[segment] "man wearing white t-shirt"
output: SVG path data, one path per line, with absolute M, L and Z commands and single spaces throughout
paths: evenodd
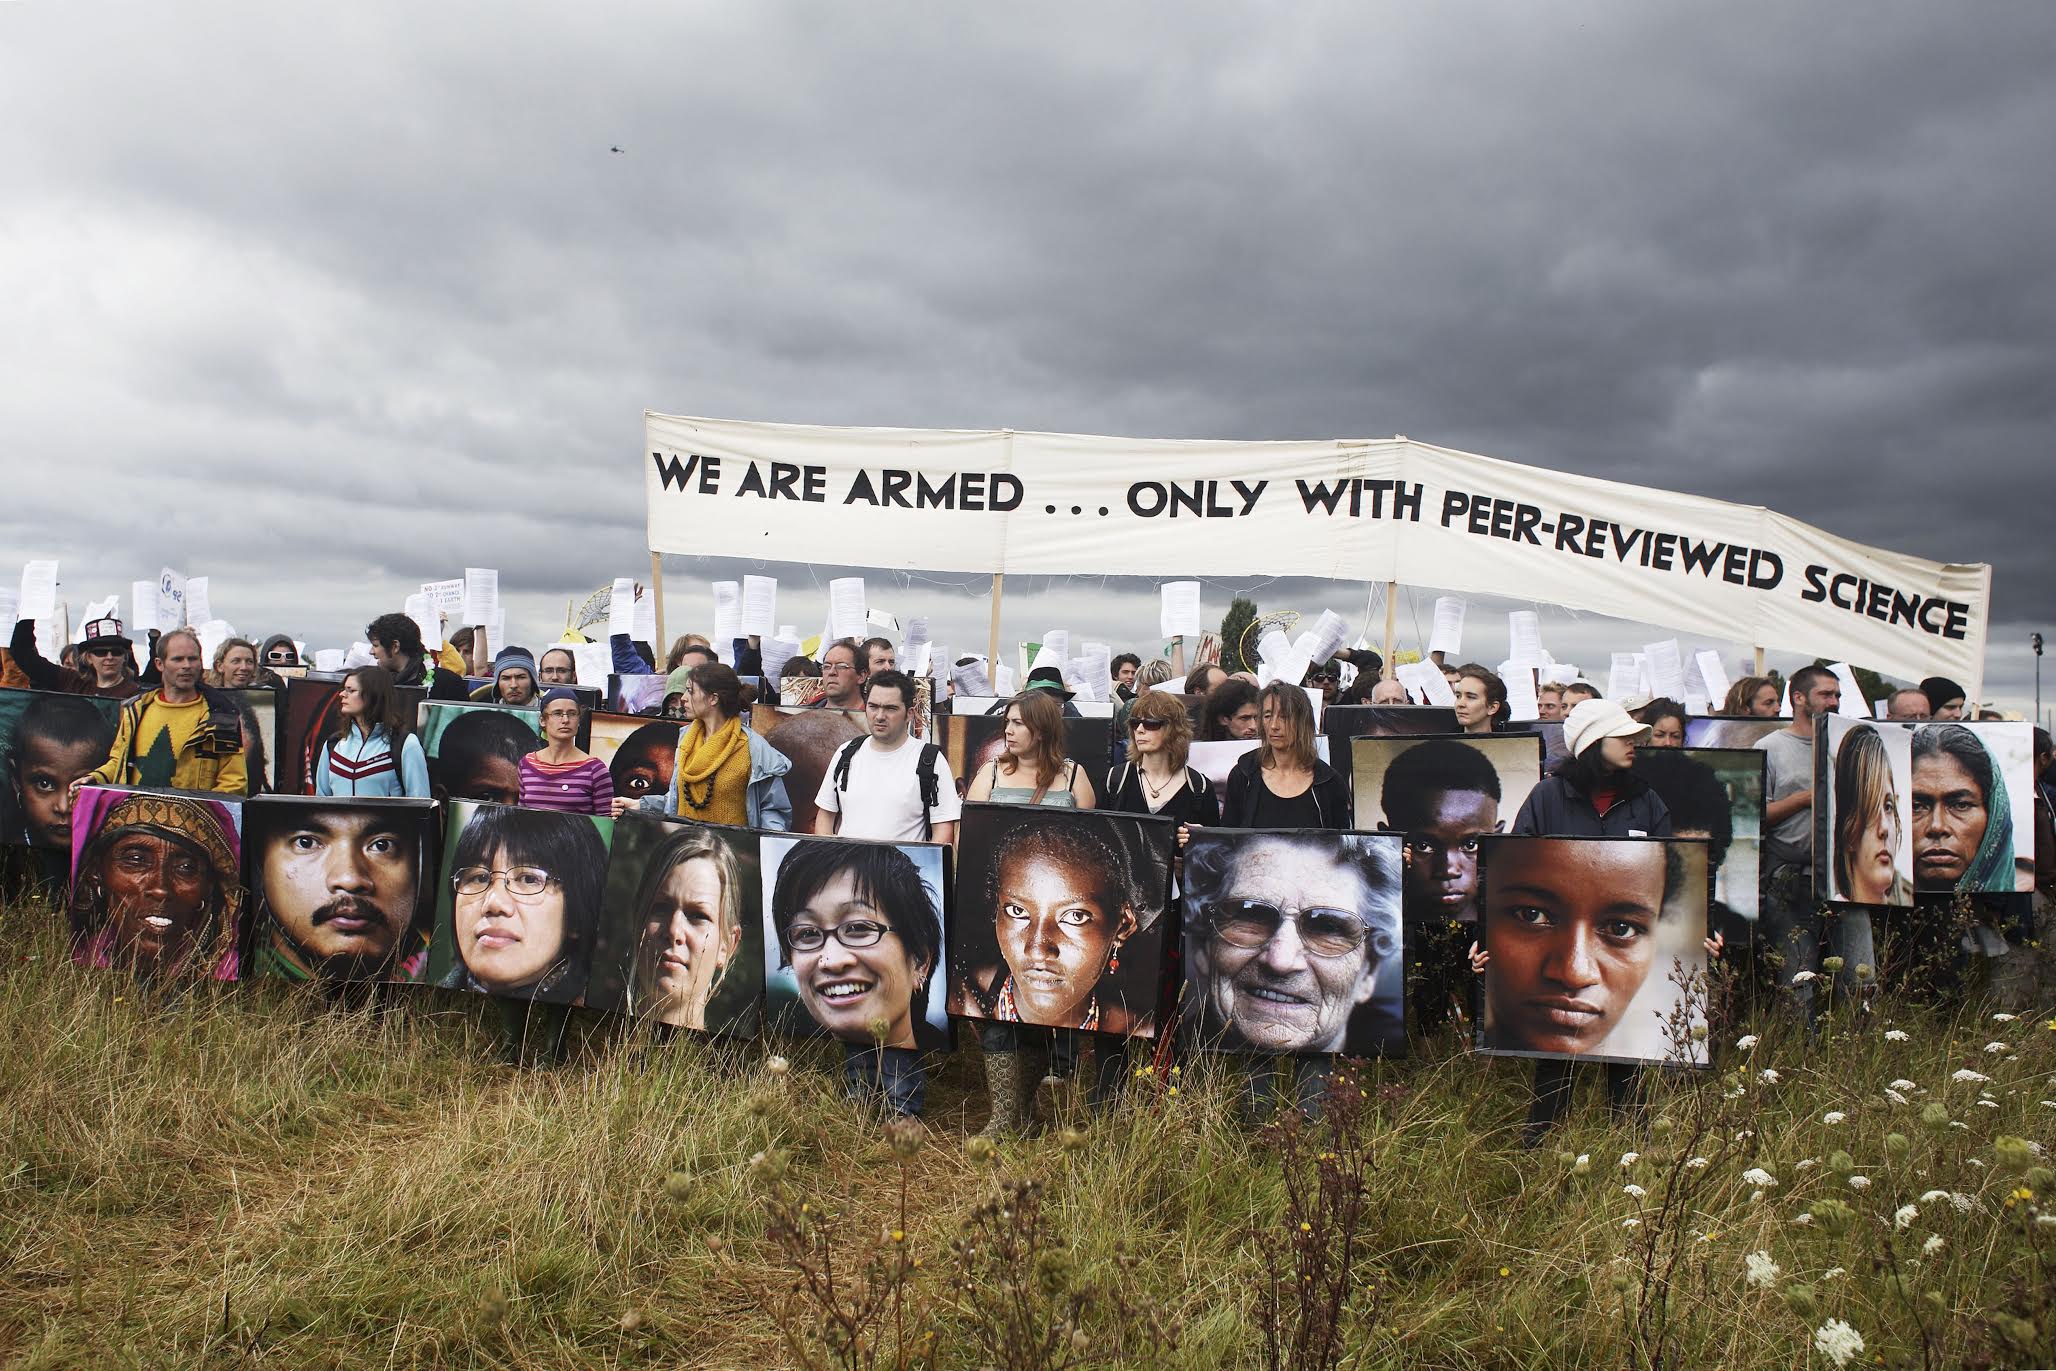
M 816 798 L 815 833 L 896 842 L 932 842 L 953 845 L 962 809 L 954 778 L 940 749 L 910 736 L 911 704 L 916 691 L 912 679 L 895 669 L 874 673 L 863 689 L 868 736 L 840 747 L 828 768 Z
M 952 773 L 939 748 L 910 736 L 914 683 L 906 674 L 888 668 L 871 675 L 863 688 L 868 735 L 838 748 L 816 796 L 815 833 L 882 841 L 954 844 L 962 807 Z M 859 1102 L 882 1101 L 890 1114 L 919 1115 L 925 1094 L 925 1073 L 917 1049 L 844 1042 L 846 1089 Z

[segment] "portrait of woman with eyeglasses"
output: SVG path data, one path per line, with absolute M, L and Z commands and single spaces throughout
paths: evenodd
M 966 804 L 960 836 L 959 931 L 951 1011 L 989 1020 L 1135 1036 L 1154 1035 L 1155 974 L 1161 959 L 1161 915 L 1167 903 L 1169 871 L 1177 827 L 1168 820 L 1108 812 L 1054 811 Z
M 930 987 L 942 954 L 942 847 L 822 837 L 763 839 L 767 918 L 767 989 L 775 1021 L 794 996 L 812 1025 L 846 1043 L 904 1049 L 940 1047 L 947 1042 L 947 1018 Z
M 450 964 L 438 984 L 513 999 L 572 1005 L 584 992 L 607 867 L 607 839 L 613 821 L 594 817 L 486 804 L 453 805 L 453 825 L 462 820 L 446 870 L 451 903 L 437 939 Z
M 1401 879 L 1401 836 L 1306 831 L 1248 832 L 1195 829 L 1185 850 L 1182 881 L 1188 994 L 1186 1024 L 1197 1045 L 1266 1053 L 1366 1055 L 1403 1049 Z

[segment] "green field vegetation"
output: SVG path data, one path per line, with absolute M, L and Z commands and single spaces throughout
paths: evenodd
M 1118 1115 L 987 1150 L 964 1140 L 984 1120 L 975 1050 L 958 1054 L 932 1086 L 928 1128 L 896 1136 L 841 1102 L 835 1054 L 786 1044 L 717 1048 L 587 1021 L 567 1066 L 520 1071 L 497 1062 L 490 1005 L 432 991 L 405 993 L 388 1013 L 332 1011 L 315 995 L 274 986 L 208 987 L 165 1005 L 116 976 L 75 971 L 63 957 L 51 910 L 26 905 L 5 914 L 0 1012 L 0 1362 L 17 1367 L 228 1366 L 332 1367 L 1317 1366 L 1330 1337 L 1345 1366 L 1829 1366 L 2029 1366 L 2056 1363 L 2056 1211 L 2045 1152 L 2056 1129 L 2056 1027 L 2048 1011 L 1999 1020 L 1982 1004 L 1936 1015 L 1892 1003 L 1836 1007 L 1817 1045 L 1773 1023 L 1719 1025 L 1718 1072 L 1656 1085 L 1640 1127 L 1609 1117 L 1593 1080 L 1547 1147 L 1519 1148 L 1527 1069 L 1430 1041 L 1410 1061 L 1365 1065 L 1318 1125 L 1258 1132 L 1236 1118 L 1240 1084 L 1204 1064 L 1139 1076 Z

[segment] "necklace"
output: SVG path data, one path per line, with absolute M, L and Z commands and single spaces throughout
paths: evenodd
M 1146 770 L 1139 766 L 1136 770 L 1152 808 L 1157 807 L 1157 802 L 1169 793 L 1175 783 L 1182 778 L 1182 773 L 1174 772 L 1167 776 L 1161 786 L 1153 784 Z

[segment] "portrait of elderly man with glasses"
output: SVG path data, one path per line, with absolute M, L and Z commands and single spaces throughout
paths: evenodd
M 1274 1053 L 1366 1054 L 1402 1043 L 1401 837 L 1327 832 L 1249 832 L 1194 830 L 1186 850 L 1183 875 L 1189 1020 L 1195 1041 L 1206 1046 Z

